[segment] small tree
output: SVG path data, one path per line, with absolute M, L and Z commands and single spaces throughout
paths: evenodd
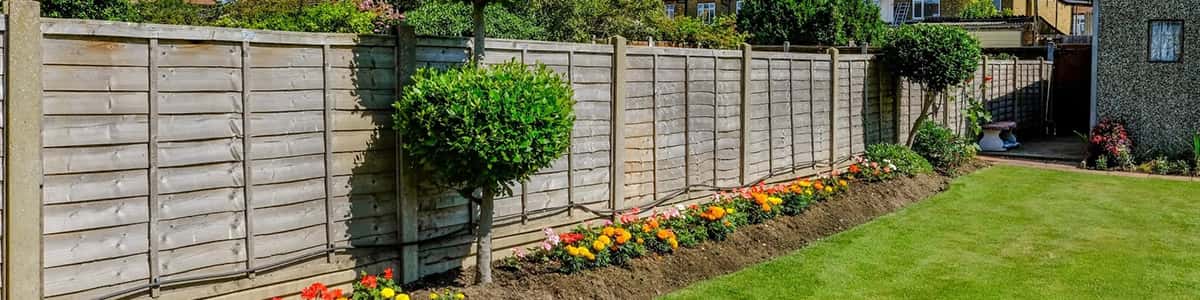
M 511 62 L 486 68 L 472 65 L 444 71 L 426 69 L 419 71 L 394 107 L 398 110 L 394 116 L 396 129 L 402 134 L 405 154 L 416 166 L 423 166 L 429 180 L 444 187 L 458 190 L 465 197 L 480 204 L 477 241 L 478 283 L 491 283 L 491 246 L 494 203 L 495 197 L 511 194 L 511 182 L 526 180 L 539 169 L 547 166 L 567 152 L 574 121 L 572 91 L 560 76 L 540 65 L 533 69 L 518 63 Z
M 846 45 L 853 41 L 859 43 L 873 43 L 879 38 L 885 27 L 879 16 L 879 9 L 876 5 L 860 0 L 743 0 L 743 9 L 737 14 L 738 22 L 738 29 L 751 35 L 750 42 L 757 44 L 780 44 L 787 42 L 798 45 Z
M 898 28 L 883 49 L 884 60 L 893 72 L 914 82 L 924 85 L 927 90 L 919 116 L 914 124 L 914 130 L 910 130 L 906 145 L 911 146 L 916 132 L 915 127 L 926 120 L 940 93 L 969 79 L 977 69 L 981 55 L 979 41 L 961 28 L 941 25 L 911 25 Z

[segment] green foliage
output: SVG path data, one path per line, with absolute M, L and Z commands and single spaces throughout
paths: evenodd
M 786 41 L 796 45 L 848 45 L 852 41 L 859 43 L 875 43 L 880 41 L 885 30 L 885 26 L 879 17 L 880 12 L 878 7 L 868 1 L 854 0 L 745 0 L 741 11 L 738 15 L 738 27 L 743 31 L 751 34 L 750 41 L 755 44 L 781 44 Z
M 1193 166 L 1195 166 L 1196 173 L 1200 174 L 1200 132 L 1193 135 Z
M 138 22 L 164 24 L 185 25 L 201 26 L 210 24 L 212 21 L 214 10 L 206 8 L 202 6 L 189 3 L 184 0 L 151 0 L 149 1 L 138 1 L 135 5 L 137 10 L 140 14 L 135 21 Z
M 949 129 L 934 122 L 926 121 L 919 125 L 915 140 L 911 149 L 923 157 L 937 170 L 943 173 L 950 173 L 975 156 L 975 146 L 963 141 Z
M 960 17 L 966 19 L 975 19 L 992 18 L 1001 16 L 1001 12 L 997 9 L 991 0 L 970 0 L 962 10 L 960 13 Z
M 222 6 L 221 15 L 213 24 L 217 26 L 272 30 L 312 32 L 356 33 L 364 34 L 373 32 L 377 15 L 370 12 L 360 11 L 356 2 L 349 0 L 327 1 L 291 0 L 238 0 Z
M 907 175 L 913 175 L 931 173 L 933 168 L 929 161 L 916 152 L 906 146 L 895 144 L 875 144 L 868 147 L 865 155 L 870 161 L 886 163 L 890 163 L 896 166 L 896 172 Z
M 456 1 L 428 1 L 415 10 L 406 13 L 406 20 L 407 24 L 414 27 L 415 32 L 419 35 L 457 37 L 473 36 L 474 25 L 471 17 L 472 13 L 471 5 Z M 498 3 L 492 3 L 486 6 L 484 14 L 485 22 L 485 36 L 489 38 L 518 39 L 545 39 L 545 29 L 535 24 L 533 20 L 519 15 L 502 4 Z
M 658 26 L 661 34 L 661 40 L 677 42 L 679 46 L 706 48 L 729 49 L 739 48 L 745 41 L 747 35 L 737 32 L 734 18 L 727 16 L 718 17 L 713 23 L 707 24 L 696 18 L 681 16 L 673 19 L 663 18 Z
M 960 27 L 937 25 L 905 25 L 895 31 L 889 42 L 883 49 L 884 59 L 894 73 L 924 85 L 932 91 L 939 92 L 963 82 L 972 76 L 977 69 L 981 53 L 979 41 Z
M 659 29 L 654 26 L 666 18 L 662 1 L 655 0 L 531 0 L 527 2 L 528 11 L 524 14 L 546 30 L 546 40 L 574 42 L 587 42 L 619 35 L 632 40 L 646 40 L 652 37 L 659 38 Z
M 128 21 L 137 20 L 139 16 L 138 12 L 133 3 L 127 0 L 43 0 L 40 4 L 43 17 L 59 18 L 92 19 L 116 21 Z
M 490 188 L 502 195 L 510 193 L 510 182 L 526 179 L 539 169 L 548 166 L 567 151 L 574 122 L 572 91 L 561 77 L 542 65 L 532 69 L 515 61 L 486 68 L 471 66 L 443 71 L 421 69 L 395 105 L 395 128 L 403 135 L 405 152 L 418 165 L 425 166 L 433 182 L 456 188 Z

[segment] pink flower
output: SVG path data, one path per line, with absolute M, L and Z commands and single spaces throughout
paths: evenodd
M 560 243 L 560 239 L 559 235 L 555 234 L 552 228 L 546 228 L 542 230 L 546 236 L 546 240 L 543 244 L 548 246 L 544 247 L 548 250 L 554 246 L 558 245 Z
M 548 242 L 543 242 L 541 245 L 543 249 L 547 251 L 551 251 L 553 249 L 553 245 L 552 245 Z M 557 240 L 557 236 L 555 239 Z
M 512 249 L 514 253 L 514 255 L 518 258 L 523 258 L 527 255 L 526 254 L 525 250 L 522 249 L 517 247 L 513 247 Z

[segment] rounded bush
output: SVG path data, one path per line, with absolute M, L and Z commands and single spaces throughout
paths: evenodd
M 924 157 L 938 172 L 949 173 L 968 161 L 976 154 L 974 145 L 963 141 L 949 129 L 937 123 L 927 121 L 920 124 L 913 145 L 912 150 Z
M 397 110 L 394 116 L 395 126 L 402 136 L 404 152 L 417 165 L 425 167 L 433 182 L 456 188 L 488 188 L 506 195 L 512 190 L 506 185 L 515 180 L 524 180 L 541 168 L 548 166 L 567 152 L 574 121 L 572 91 L 562 78 L 542 65 L 533 68 L 513 62 L 488 67 L 466 67 L 441 71 L 430 69 L 420 70 L 394 106 Z
M 890 162 L 896 166 L 896 171 L 902 174 L 911 175 L 930 173 L 933 169 L 930 163 L 918 153 L 903 145 L 895 144 L 876 144 L 868 147 L 865 155 L 870 161 L 877 162 Z
M 981 53 L 979 41 L 962 28 L 942 25 L 905 25 L 894 31 L 888 42 L 883 48 L 884 59 L 894 73 L 921 84 L 934 91 L 942 91 L 966 81 L 977 70 Z

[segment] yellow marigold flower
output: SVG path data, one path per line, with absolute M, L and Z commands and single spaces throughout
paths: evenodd
M 651 229 L 649 225 L 645 224 L 643 224 L 641 228 L 643 232 L 651 232 L 652 229 Z
M 613 241 L 607 236 L 601 236 L 597 238 L 597 241 L 600 241 L 605 244 L 609 244 Z
M 596 251 L 600 251 L 604 249 L 607 245 L 603 242 L 599 240 L 597 240 L 592 243 L 593 247 Z
M 731 227 L 732 225 L 732 223 L 730 221 L 726 220 L 725 222 L 724 220 L 724 225 L 727 227 Z
M 773 205 L 778 205 L 782 203 L 783 201 L 781 198 L 777 197 L 771 197 L 769 198 L 768 199 L 770 204 Z
M 806 195 L 811 196 L 815 193 L 814 192 L 812 189 L 807 189 L 805 192 Z
M 838 184 L 843 187 L 844 187 L 848 186 L 848 182 L 844 180 L 838 180 Z
M 602 235 L 607 236 L 612 236 L 615 234 L 615 230 L 614 228 L 610 226 L 607 226 L 602 229 Z
M 731 207 L 730 208 L 726 208 L 726 213 L 728 214 L 732 214 L 736 213 L 735 209 Z
M 827 193 L 831 193 L 833 192 L 833 188 L 831 187 L 825 187 L 824 191 Z
M 457 293 L 454 295 L 455 299 L 460 300 L 465 299 L 465 295 L 462 293 Z
M 336 298 L 336 300 L 348 300 L 348 298 L 344 297 L 340 297 Z
M 394 297 L 396 293 L 394 289 L 385 287 L 386 288 L 381 289 L 380 293 L 380 297 L 381 296 L 385 298 L 390 298 Z
M 402 293 L 395 296 L 395 300 L 410 300 L 410 296 Z
M 636 241 L 639 244 L 644 244 L 644 239 L 642 238 L 637 238 Z
M 432 300 L 440 298 L 438 297 L 440 296 L 436 293 L 431 293 L 429 296 L 429 298 Z
M 672 249 L 674 249 L 678 248 L 678 241 L 674 238 L 672 238 L 668 240 L 668 242 Z
M 567 246 L 566 248 L 569 255 L 576 257 L 580 256 L 581 255 L 580 248 L 578 247 L 571 246 Z
M 802 180 L 797 183 L 802 187 L 808 187 L 812 186 L 812 182 L 808 180 Z

